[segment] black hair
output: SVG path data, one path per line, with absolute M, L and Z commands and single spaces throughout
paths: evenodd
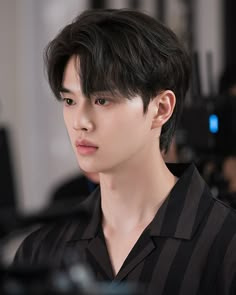
M 230 88 L 236 85 L 236 69 L 235 71 L 236 64 L 234 63 L 235 64 L 227 65 L 221 75 L 219 82 L 219 94 L 228 95 L 230 95 Z
M 137 11 L 126 9 L 99 9 L 97 10 L 87 10 L 80 15 L 70 24 L 65 27 L 48 45 L 45 51 L 45 60 L 50 87 L 57 98 L 61 99 L 60 94 L 65 66 L 72 55 L 79 56 L 79 70 L 82 92 L 87 97 L 98 91 L 117 92 L 128 99 L 135 95 L 140 95 L 142 99 L 145 113 L 151 100 L 162 90 L 172 90 L 176 96 L 176 104 L 172 117 L 163 125 L 160 140 L 160 149 L 166 151 L 169 146 L 182 110 L 185 95 L 189 85 L 190 65 L 190 58 L 174 33 L 161 23 L 146 14 Z

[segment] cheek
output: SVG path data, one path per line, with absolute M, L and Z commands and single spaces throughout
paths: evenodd
M 71 118 L 71 116 L 69 116 L 68 112 L 64 110 L 63 113 L 64 123 L 67 130 L 67 132 L 71 140 L 72 140 L 73 130 L 73 128 L 72 123 L 73 125 Z
M 143 114 L 143 113 L 138 112 L 140 113 L 132 113 L 124 114 L 123 112 L 123 115 L 116 119 L 111 120 L 107 125 L 109 129 L 110 138 L 112 138 L 112 142 L 116 143 L 118 145 L 126 145 L 131 146 L 134 144 L 136 144 L 141 141 L 149 135 L 151 131 L 150 125 L 151 125 L 149 121 L 147 120 Z
M 64 122 L 66 127 L 68 131 L 71 129 L 72 129 L 72 117 L 70 112 L 68 112 L 68 111 L 64 106 L 63 114 Z
M 66 109 L 65 111 L 65 106 L 63 109 L 63 115 L 64 123 L 67 129 L 68 118 L 68 115 Z

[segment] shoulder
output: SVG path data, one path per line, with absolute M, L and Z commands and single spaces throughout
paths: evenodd
M 213 204 L 212 209 L 210 214 L 212 215 L 212 220 L 215 220 L 218 224 L 218 228 L 216 237 L 214 242 L 214 246 L 217 250 L 218 256 L 221 257 L 224 268 L 222 269 L 227 269 L 230 265 L 234 264 L 234 268 L 232 269 L 236 275 L 236 250 L 235 252 L 236 246 L 236 212 L 233 208 L 219 200 L 220 199 L 213 198 Z
M 204 215 L 199 227 L 196 232 L 195 246 L 197 250 L 195 258 L 195 263 L 198 264 L 197 260 L 202 264 L 201 272 L 204 274 L 203 283 L 207 288 L 217 288 L 220 294 L 231 294 L 229 290 L 234 287 L 236 276 L 236 214 L 235 210 L 211 195 L 211 193 L 207 190 L 204 194 L 206 198 L 210 200 L 209 204 L 210 204 Z M 214 292 L 209 291 L 209 294 L 213 294 Z M 202 207 L 200 205 L 200 211 L 202 211 Z
M 40 264 L 46 263 L 43 258 L 46 257 L 50 257 L 50 252 L 53 251 L 55 256 L 55 252 L 59 250 L 58 245 L 60 245 L 60 249 L 62 249 L 62 245 L 65 244 L 67 240 L 80 225 L 78 221 L 76 224 L 72 222 L 61 222 L 59 223 L 54 223 L 49 225 L 45 225 L 36 230 L 27 236 L 22 243 L 17 251 L 14 261 L 14 264 L 25 264 L 30 265 L 35 263 Z
M 46 225 L 42 226 L 37 230 L 27 236 L 18 249 L 14 261 L 15 264 L 41 264 L 51 257 L 55 260 L 59 261 L 67 242 L 76 239 L 81 239 L 89 234 L 91 230 L 87 229 L 92 227 L 92 230 L 97 228 L 96 224 L 99 222 L 100 205 L 99 190 L 97 190 L 90 195 L 86 200 L 78 205 L 78 208 L 74 208 L 72 211 L 73 216 L 68 216 L 66 221 L 65 216 L 61 219 L 55 218 L 56 221 Z M 95 221 L 96 214 L 98 216 Z M 70 214 L 71 210 L 67 213 Z
M 207 215 L 206 222 L 205 226 L 208 231 L 214 230 L 216 233 L 216 239 L 218 239 L 220 243 L 221 242 L 227 237 L 227 239 L 231 239 L 236 233 L 236 211 L 231 207 L 227 204 L 216 198 L 210 195 L 211 201 L 211 205 Z
M 226 203 L 221 201 L 219 198 L 212 197 L 214 206 L 215 207 L 217 211 L 220 216 L 224 216 L 225 218 L 225 222 L 227 222 L 227 225 L 232 225 L 234 228 L 236 233 L 236 210 L 232 207 Z
M 236 211 L 232 208 L 218 200 L 216 200 L 215 205 L 219 207 L 219 212 L 222 212 L 220 216 L 225 216 L 222 226 L 219 230 L 218 235 L 215 242 L 215 248 L 217 249 L 218 255 L 214 258 L 221 262 L 221 266 L 220 271 L 218 274 L 220 280 L 221 280 L 223 288 L 229 290 L 235 290 L 236 286 L 236 250 L 235 252 L 236 246 Z

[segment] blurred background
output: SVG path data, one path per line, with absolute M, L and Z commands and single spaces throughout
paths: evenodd
M 236 64 L 236 39 L 233 34 L 235 22 L 236 3 L 232 0 L 111 0 L 104 1 L 94 0 L 87 1 L 83 0 L 0 0 L 0 182 L 0 200 L 4 206 L 14 206 L 26 212 L 35 210 L 47 206 L 51 196 L 56 187 L 80 171 L 76 161 L 65 130 L 62 114 L 62 107 L 55 99 L 49 89 L 44 72 L 43 61 L 43 52 L 46 45 L 60 29 L 86 8 L 125 8 L 130 7 L 147 12 L 172 28 L 190 51 L 193 61 L 193 76 L 191 88 L 186 101 L 186 111 L 173 143 L 172 150 L 174 154 L 166 155 L 167 161 L 185 162 L 192 161 L 196 162 L 201 172 L 209 183 L 216 197 L 222 186 L 225 189 L 228 179 L 222 175 L 225 159 L 230 160 L 226 170 L 231 175 L 236 177 L 234 157 L 234 133 L 235 125 L 233 121 L 235 106 L 230 93 L 220 87 L 225 69 Z M 229 84 L 225 83 L 228 88 L 232 88 L 236 79 Z M 226 97 L 229 104 L 225 105 Z M 222 130 L 229 130 L 225 134 Z

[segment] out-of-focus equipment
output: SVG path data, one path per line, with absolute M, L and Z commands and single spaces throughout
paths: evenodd
M 236 152 L 236 98 L 227 96 L 211 96 L 198 99 L 193 103 L 185 108 L 182 118 L 180 129 L 182 129 L 183 142 L 192 148 L 197 155 L 205 155 L 224 156 L 228 154 L 232 154 Z
M 210 187 L 214 196 L 218 197 L 227 196 L 224 200 L 231 205 L 232 203 L 229 198 L 228 184 L 222 169 L 225 159 L 230 156 L 236 157 L 236 96 L 230 96 L 229 90 L 219 95 L 214 87 L 213 78 L 213 68 L 212 55 L 209 51 L 206 56 L 206 79 L 208 90 L 208 94 L 203 94 L 202 87 L 202 80 L 200 76 L 199 57 L 197 53 L 193 54 L 193 66 L 192 81 L 190 97 L 185 106 L 178 130 L 176 134 L 176 141 L 179 153 L 180 161 L 186 162 L 190 161 L 194 161 L 198 167 L 202 175 Z M 226 84 L 232 86 L 232 81 L 230 78 L 230 84 Z
M 213 76 L 213 65 L 211 52 L 207 52 L 206 57 L 206 77 L 208 89 L 208 94 L 203 96 L 202 85 L 202 81 L 200 74 L 199 57 L 197 53 L 193 53 L 193 67 L 191 91 L 189 103 L 185 105 L 184 111 L 178 132 L 180 137 L 177 136 L 177 143 L 178 143 L 191 149 L 193 157 L 191 160 L 195 160 L 199 158 L 212 156 L 217 157 L 222 157 L 226 155 L 236 153 L 236 141 L 234 140 L 236 133 L 236 97 L 232 97 L 228 95 L 218 95 L 216 90 L 214 89 Z

